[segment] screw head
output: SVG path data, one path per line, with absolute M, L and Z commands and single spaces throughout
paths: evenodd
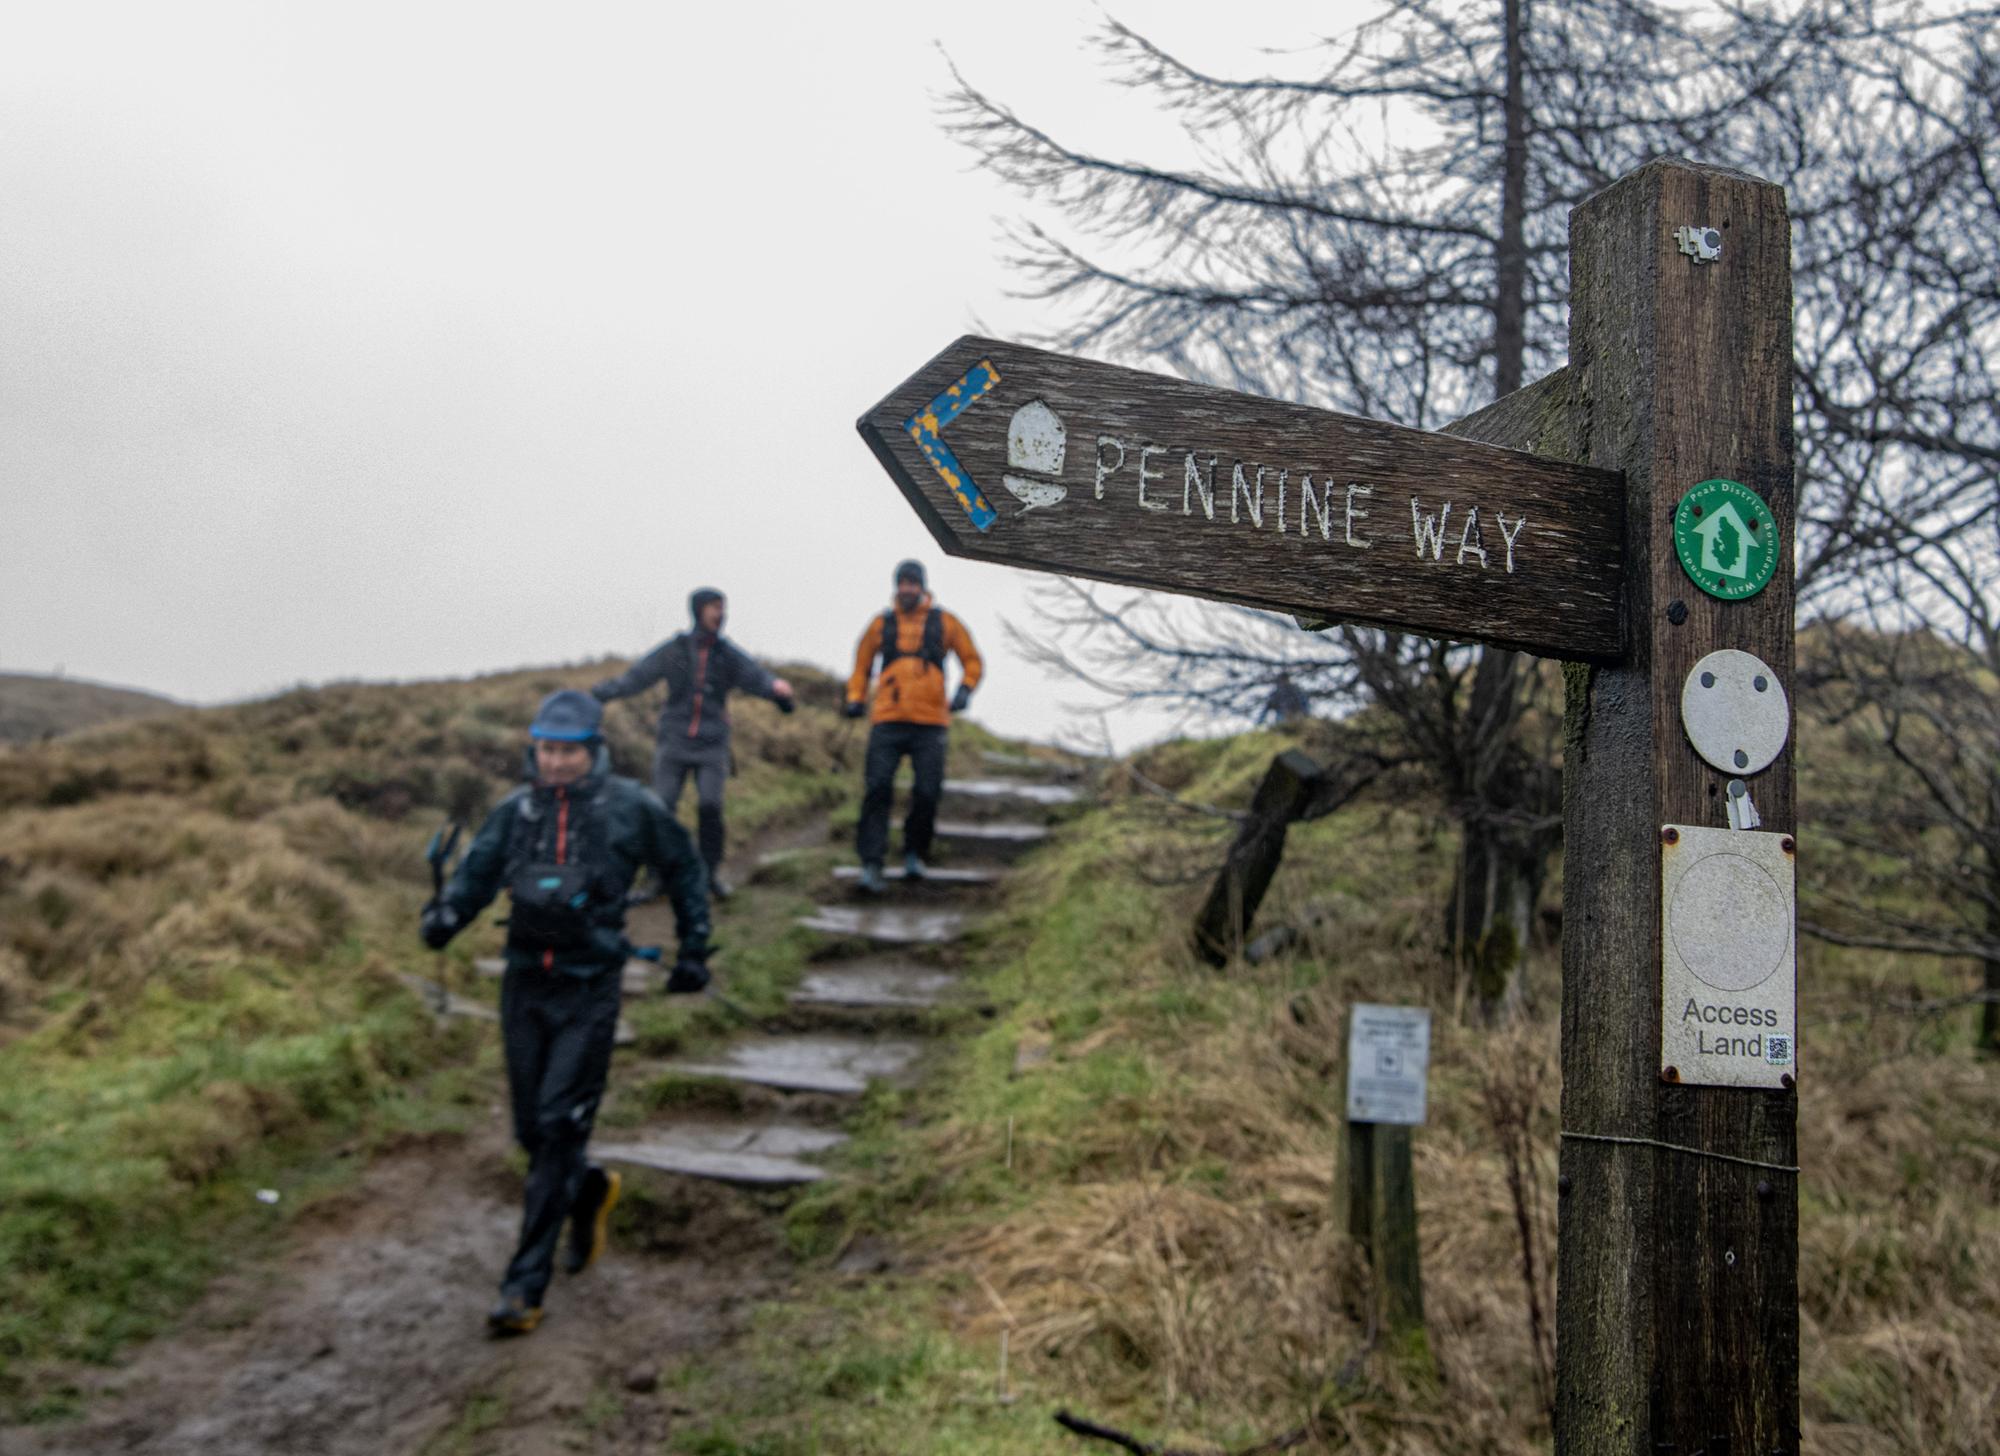
M 1794 1077 L 1788 1073 L 1781 1076 L 1781 1084 L 1784 1089 L 1791 1090 L 1795 1085 Z
M 1684 624 L 1688 616 L 1688 609 L 1684 600 L 1676 599 L 1670 602 L 1666 610 L 1667 618 L 1672 625 L 1678 626 Z
M 1557 1180 L 1558 1195 L 1567 1196 L 1571 1190 L 1571 1180 L 1568 1174 L 1560 1174 Z
M 1796 849 L 1795 839 L 1787 834 L 1781 841 L 1780 847 L 1782 852 L 1788 855 L 1794 854 Z
M 1680 1074 L 1677 1067 L 1671 1065 L 1664 1068 L 1661 1074 L 1662 1081 L 1672 1084 L 1678 1084 L 1680 1080 Z
M 1677 844 L 1679 839 L 1678 829 L 1669 826 L 1662 829 L 1661 834 L 1661 839 L 1664 844 L 1671 845 Z
M 1767 1180 L 1761 1179 L 1756 1183 L 1755 1191 L 1758 1198 L 1767 1201 L 1773 1194 L 1773 1185 Z

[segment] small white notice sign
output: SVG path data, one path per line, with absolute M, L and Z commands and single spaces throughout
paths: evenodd
M 1796 1014 L 1795 869 L 1790 835 L 1681 825 L 1663 827 L 1661 911 L 1662 963 L 1661 1076 L 1678 1083 L 1780 1089 L 1797 1076 Z
M 1355 1004 L 1351 1009 L 1348 1055 L 1347 1117 L 1349 1121 L 1421 1126 L 1426 1120 L 1426 1091 L 1430 1027 L 1430 1011 L 1422 1008 L 1365 1004 Z

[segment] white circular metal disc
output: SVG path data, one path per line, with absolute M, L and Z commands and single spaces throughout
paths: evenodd
M 1770 765 L 1784 748 L 1789 735 L 1790 715 L 1786 691 L 1771 668 L 1755 655 L 1731 648 L 1710 653 L 1697 663 L 1684 683 L 1681 702 L 1682 723 L 1691 743 L 1705 763 L 1736 776 L 1756 774 Z
M 1790 910 L 1784 894 L 1768 872 L 1752 860 L 1733 854 L 1716 854 L 1695 863 L 1680 880 L 1667 909 L 1668 931 L 1674 948 L 1690 972 L 1711 987 L 1724 992 L 1744 992 L 1764 983 L 1778 968 L 1790 943 Z

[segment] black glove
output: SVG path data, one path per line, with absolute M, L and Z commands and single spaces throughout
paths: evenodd
M 858 719 L 866 715 L 867 709 L 866 704 L 861 701 L 849 701 L 844 704 L 842 712 L 844 717 L 851 719 Z
M 711 978 L 704 956 L 683 951 L 677 959 L 664 986 L 664 994 L 689 994 L 699 992 L 707 987 Z
M 962 712 L 969 704 L 971 696 L 970 688 L 962 684 L 957 689 L 950 702 L 950 711 L 954 713 Z
M 781 714 L 789 715 L 796 711 L 796 698 L 790 694 L 774 699 L 775 703 Z
M 451 905 L 433 901 L 425 906 L 420 917 L 419 935 L 431 950 L 443 950 L 460 927 L 460 918 L 457 912 Z

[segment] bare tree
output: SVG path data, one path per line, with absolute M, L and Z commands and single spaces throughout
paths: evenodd
M 1535 4 L 1528 0 L 1409 0 L 1322 44 L 1305 75 L 1232 78 L 1206 73 L 1114 19 L 1096 40 L 1116 79 L 1180 120 L 1189 155 L 1173 166 L 1118 159 L 1066 143 L 962 78 L 947 102 L 947 125 L 982 161 L 1041 209 L 1014 230 L 1013 265 L 1055 315 L 1049 340 L 1254 391 L 1433 428 L 1557 366 L 1566 352 L 1568 210 L 1587 195 L 1656 154 L 1685 153 L 1778 175 L 1798 199 L 1802 332 L 1819 342 L 1801 349 L 1801 479 L 1809 489 L 1799 553 L 1802 595 L 1833 597 L 1882 559 L 1883 497 L 1913 487 L 1884 480 L 1864 431 L 1883 428 L 1846 384 L 1867 344 L 1841 338 L 1839 314 L 1820 312 L 1821 274 L 1862 268 L 1841 237 L 1861 233 L 1889 177 L 1883 137 L 1924 134 L 1923 115 L 1976 91 L 1992 17 L 1829 1 L 1718 9 L 1696 20 L 1646 0 Z M 1464 843 L 1446 928 L 1477 968 L 1481 1003 L 1492 1011 L 1519 995 L 1516 967 L 1559 824 L 1559 782 L 1546 747 L 1523 733 L 1531 672 L 1519 654 L 1436 646 L 1391 634 L 1343 629 L 1320 639 L 1285 639 L 1260 626 L 1248 651 L 1238 615 L 1223 615 L 1213 637 L 1183 626 L 1178 642 L 1131 640 L 1132 609 L 1079 593 L 1056 613 L 1073 638 L 1079 617 L 1106 635 L 1124 670 L 1095 663 L 1097 680 L 1123 693 L 1238 709 L 1285 675 L 1335 708 L 1362 694 L 1392 711 L 1444 790 Z M 1965 158 L 1942 141 L 1930 185 L 1949 194 Z M 1931 425 L 1926 440 L 1963 461 L 1967 433 Z

